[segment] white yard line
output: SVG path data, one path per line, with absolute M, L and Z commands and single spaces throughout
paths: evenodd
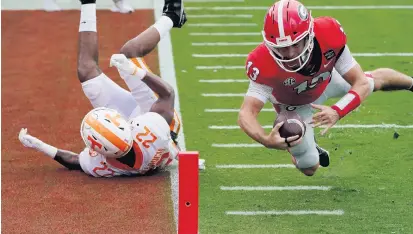
M 217 148 L 252 148 L 263 147 L 263 145 L 257 143 L 245 144 L 234 143 L 232 144 L 218 144 L 214 143 L 213 145 L 212 143 L 212 147 Z
M 247 216 L 266 215 L 343 215 L 345 211 L 341 210 L 284 210 L 282 211 L 272 210 L 270 211 L 225 211 L 226 215 L 238 215 Z
M 313 10 L 366 10 L 385 9 L 389 10 L 391 9 L 395 10 L 400 9 L 413 9 L 413 5 L 368 5 L 364 6 L 306 6 L 308 9 Z M 249 11 L 254 10 L 268 10 L 269 6 L 236 6 L 230 7 L 216 6 L 214 7 L 186 7 L 185 10 L 189 12 L 190 11 L 202 10 L 215 11 L 240 10 L 245 10 Z
M 247 83 L 251 82 L 249 80 L 245 78 L 246 79 L 200 79 L 199 82 L 202 83 Z
M 221 169 L 254 169 L 273 168 L 295 168 L 295 165 L 291 164 L 225 164 L 223 165 L 216 165 L 216 168 Z
M 260 44 L 262 42 L 203 42 L 199 43 L 191 43 L 192 46 L 256 46 Z
M 190 36 L 259 36 L 262 34 L 258 32 L 217 32 L 215 33 L 189 33 Z
M 255 23 L 191 23 L 193 24 L 188 24 L 188 27 L 255 27 L 258 25 Z
M 204 112 L 222 113 L 234 113 L 234 112 L 238 113 L 239 111 L 239 109 L 204 109 Z M 264 108 L 260 111 L 263 112 L 274 112 L 274 109 L 270 108 Z
M 336 125 L 332 127 L 342 129 L 346 128 L 355 129 L 362 129 L 360 128 L 367 129 L 372 129 L 370 128 L 378 129 L 413 129 L 413 125 L 407 125 L 387 124 L 344 124 L 340 125 Z M 222 130 L 227 130 L 240 129 L 240 127 L 236 125 L 222 126 L 213 125 L 208 127 L 209 129 Z M 265 126 L 261 126 L 265 129 L 270 129 L 274 127 L 271 125 L 263 125 Z M 212 112 L 210 111 L 205 111 L 208 112 Z M 270 110 L 274 111 L 273 109 Z
M 201 95 L 205 97 L 244 97 L 245 95 L 245 93 L 202 93 Z
M 353 53 L 352 55 L 355 57 L 413 57 L 413 53 L 390 53 L 384 52 L 386 53 Z M 192 54 L 192 57 L 201 58 L 237 58 L 242 57 L 240 58 L 245 58 L 249 55 L 247 54 Z M 254 44 L 257 45 L 259 44 Z
M 245 69 L 245 66 L 223 66 L 217 65 L 219 66 L 196 66 L 196 70 L 214 70 L 223 69 L 230 70 Z
M 250 14 L 205 14 L 203 15 L 187 15 L 187 17 L 191 19 L 192 18 L 251 18 L 254 16 Z
M 319 190 L 326 191 L 331 189 L 333 187 L 329 186 L 221 186 L 220 188 L 221 190 L 230 191 L 282 191 L 301 190 Z

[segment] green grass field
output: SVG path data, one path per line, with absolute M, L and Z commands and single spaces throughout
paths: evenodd
M 319 144 L 330 151 L 332 158 L 330 167 L 321 169 L 312 177 L 306 177 L 293 168 L 223 169 L 215 166 L 230 164 L 290 164 L 290 156 L 285 152 L 265 149 L 261 147 L 251 148 L 216 148 L 212 144 L 255 144 L 240 129 L 212 129 L 208 126 L 236 126 L 237 112 L 243 97 L 203 97 L 208 93 L 245 93 L 248 82 L 204 83 L 199 80 L 222 79 L 246 79 L 243 68 L 235 69 L 197 70 L 196 66 L 244 66 L 245 57 L 212 58 L 193 57 L 192 54 L 247 54 L 256 45 L 224 46 L 197 46 L 191 43 L 209 43 L 224 42 L 235 43 L 258 42 L 262 40 L 260 33 L 265 10 L 246 9 L 242 10 L 211 10 L 216 6 L 270 6 L 273 1 L 247 0 L 243 2 L 221 3 L 216 2 L 202 3 L 186 2 L 189 21 L 185 27 L 172 33 L 174 55 L 187 149 L 201 151 L 201 158 L 207 159 L 207 169 L 200 175 L 200 233 L 413 233 L 413 129 L 392 128 L 332 129 L 326 137 L 318 137 Z M 411 23 L 413 9 L 371 9 L 367 10 L 312 10 L 313 16 L 329 15 L 339 20 L 348 36 L 348 44 L 353 53 L 413 53 Z M 359 109 L 342 120 L 338 124 L 386 124 L 413 125 L 413 93 L 407 92 L 375 93 L 366 100 Z M 365 70 L 388 66 L 413 76 L 413 56 L 401 57 L 355 57 Z M 220 186 L 332 186 L 327 190 L 259 191 L 223 191 Z M 311 210 L 343 211 L 343 215 L 229 215 L 227 211 L 292 211 Z M 313 6 L 332 5 L 412 5 L 410 0 L 376 1 L 358 1 L 306 0 L 305 4 Z M 191 25 L 200 23 L 255 23 L 257 26 L 229 27 L 202 27 Z M 195 36 L 191 33 L 213 33 L 248 32 L 258 34 L 247 36 Z M 273 112 L 264 112 L 259 116 L 262 125 L 271 125 L 275 117 Z M 241 17 L 199 18 L 199 15 L 245 15 Z M 205 109 L 235 109 L 235 112 L 205 112 Z M 395 131 L 400 135 L 398 139 L 393 138 Z M 193 8 L 203 6 L 204 10 Z

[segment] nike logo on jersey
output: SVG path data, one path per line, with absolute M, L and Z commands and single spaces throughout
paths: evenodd
M 329 65 L 332 61 L 331 59 L 327 64 L 324 65 L 324 68 L 328 67 Z

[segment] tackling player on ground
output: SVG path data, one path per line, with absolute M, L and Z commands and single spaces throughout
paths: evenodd
M 268 148 L 286 149 L 291 153 L 293 162 L 300 171 L 309 176 L 313 175 L 319 166 L 327 167 L 329 163 L 329 153 L 316 144 L 313 127 L 308 124 L 306 134 L 301 138 L 294 136 L 286 139 L 281 138 L 278 131 L 282 123 L 275 126 L 270 134 L 266 134 L 263 128 L 257 120 L 257 116 L 267 101 L 272 103 L 277 113 L 281 111 L 296 111 L 304 121 L 317 127 L 322 125 L 327 127 L 322 131 L 322 135 L 338 121 L 359 106 L 371 92 L 379 90 L 408 90 L 413 91 L 413 78 L 391 69 L 378 69 L 366 74 L 350 53 L 343 28 L 338 21 L 330 17 L 323 17 L 313 18 L 308 10 L 302 4 L 295 0 L 280 0 L 269 8 L 264 20 L 264 25 L 262 33 L 264 41 L 249 54 L 246 63 L 246 73 L 250 80 L 250 84 L 239 114 L 238 122 L 243 131 L 253 139 Z M 325 100 L 334 97 L 342 97 L 337 103 L 331 106 L 325 106 L 321 105 Z M 312 115 L 312 108 L 320 111 Z
M 134 38 L 128 41 L 121 49 L 120 54 L 113 54 L 110 60 L 110 65 L 116 67 L 129 88 L 130 92 L 123 89 L 107 77 L 98 66 L 98 47 L 96 27 L 96 0 L 82 0 L 79 30 L 78 77 L 82 85 L 83 90 L 94 108 L 84 118 L 81 125 L 81 135 L 87 147 L 79 154 L 59 149 L 47 144 L 36 138 L 27 134 L 27 129 L 22 129 L 19 135 L 20 140 L 24 146 L 33 148 L 44 153 L 69 169 L 74 170 L 81 170 L 90 175 L 97 177 L 110 177 L 124 175 L 144 174 L 149 171 L 169 165 L 175 158 L 179 149 L 173 140 L 179 131 L 179 120 L 174 109 L 174 90 L 169 84 L 150 72 L 146 65 L 141 57 L 147 54 L 154 49 L 162 37 L 170 31 L 172 27 L 181 27 L 186 21 L 181 0 L 165 0 L 162 17 L 152 26 Z

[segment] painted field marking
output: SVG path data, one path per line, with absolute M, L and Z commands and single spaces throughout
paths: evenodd
M 215 167 L 219 169 L 254 169 L 273 168 L 295 168 L 295 165 L 291 164 L 224 164 L 222 165 L 216 165 Z
M 319 190 L 326 191 L 331 189 L 333 187 L 329 186 L 221 186 L 220 188 L 221 190 L 230 191 L 282 191 L 301 190 Z
M 226 215 L 238 215 L 247 216 L 266 215 L 343 215 L 345 211 L 341 210 L 284 210 L 282 211 L 272 210 L 270 211 L 225 211 Z

